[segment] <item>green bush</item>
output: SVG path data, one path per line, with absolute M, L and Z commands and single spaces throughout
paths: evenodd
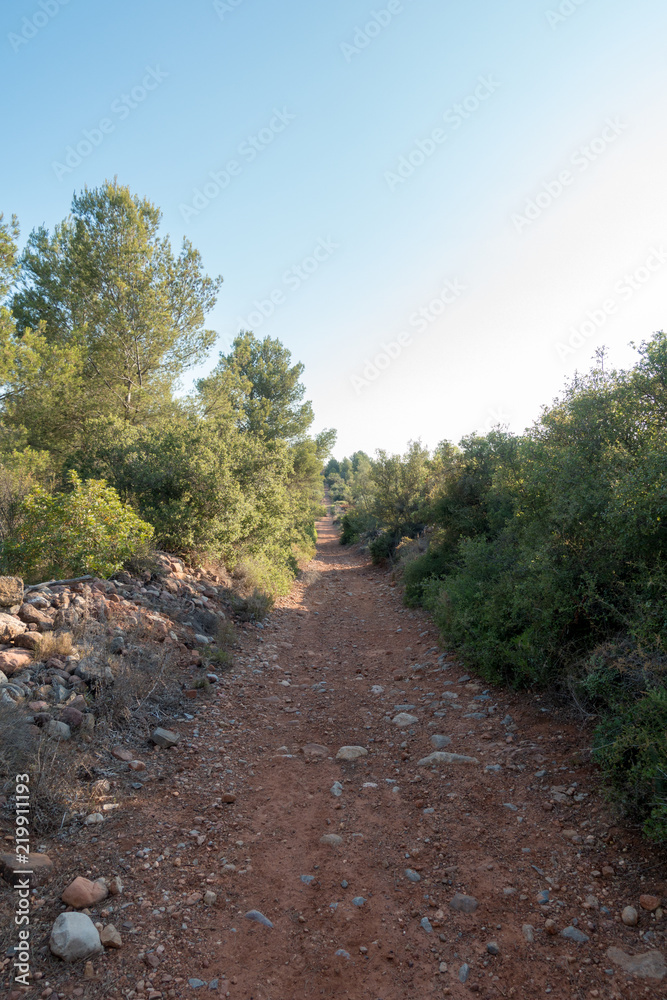
M 667 687 L 661 686 L 648 691 L 636 701 L 629 701 L 620 706 L 597 727 L 594 737 L 594 758 L 600 766 L 611 797 L 622 805 L 633 818 L 642 823 L 643 831 L 650 840 L 667 843 Z
M 400 539 L 400 535 L 398 536 L 392 532 L 388 531 L 383 531 L 370 540 L 368 546 L 373 564 L 380 565 L 393 558 L 396 547 Z
M 439 583 L 452 568 L 452 553 L 433 547 L 426 552 L 407 562 L 403 568 L 404 599 L 407 606 L 412 607 L 423 604 L 425 600 L 425 587 Z
M 130 507 L 122 503 L 115 490 L 101 480 L 82 481 L 75 472 L 69 472 L 70 491 L 51 494 L 41 487 L 35 487 L 21 503 L 19 522 L 12 537 L 5 540 L 2 551 L 2 560 L 7 571 L 20 573 L 27 579 L 47 578 L 53 576 L 72 577 L 89 573 L 105 578 L 119 570 L 128 559 L 152 537 L 153 528 L 140 519 Z

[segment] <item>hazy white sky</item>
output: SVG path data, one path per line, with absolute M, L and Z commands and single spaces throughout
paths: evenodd
M 211 321 L 224 351 L 242 325 L 282 340 L 306 366 L 305 381 L 316 411 L 317 425 L 339 429 L 338 455 L 381 447 L 402 451 L 408 439 L 420 437 L 429 446 L 502 421 L 521 431 L 576 368 L 587 368 L 596 347 L 605 343 L 618 364 L 631 362 L 630 340 L 639 341 L 666 324 L 667 254 L 665 5 L 658 0 L 457 0 L 350 0 L 313 4 L 310 0 L 114 1 L 19 0 L 0 10 L 3 92 L 16 95 L 4 118 L 13 153 L 3 158 L 1 211 L 18 213 L 24 235 L 42 221 L 50 227 L 66 215 L 73 191 L 115 175 L 163 208 L 165 229 L 177 243 L 184 234 L 202 251 L 207 269 L 226 279 Z

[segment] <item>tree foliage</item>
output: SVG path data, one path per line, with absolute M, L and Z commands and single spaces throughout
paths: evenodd
M 667 838 L 667 739 L 665 732 L 667 613 L 667 335 L 659 332 L 638 347 L 638 364 L 626 371 L 607 370 L 602 353 L 591 371 L 577 376 L 524 435 L 514 436 L 499 428 L 484 436 L 468 435 L 456 449 L 443 445 L 430 457 L 411 450 L 403 457 L 380 454 L 371 464 L 371 497 L 354 498 L 354 474 L 347 476 L 348 506 L 342 524 L 360 526 L 372 549 L 384 538 L 383 556 L 395 559 L 405 550 L 410 558 L 402 567 L 406 602 L 423 604 L 432 611 L 446 640 L 455 643 L 487 680 L 522 685 L 548 685 L 565 692 L 577 688 L 580 696 L 602 718 L 594 749 L 612 792 L 656 839 Z M 396 543 L 399 531 L 416 538 L 424 522 L 428 549 Z M 332 483 L 342 471 L 330 469 Z M 376 519 L 363 521 L 370 510 Z
M 148 523 L 156 544 L 185 554 L 215 556 L 259 586 L 286 591 L 297 569 L 313 553 L 314 523 L 321 510 L 324 464 L 336 439 L 333 430 L 308 436 L 314 417 L 301 380 L 303 367 L 279 341 L 242 331 L 208 377 L 201 379 L 189 395 L 184 395 L 180 379 L 189 369 L 207 359 L 216 335 L 206 327 L 206 315 L 215 303 L 222 279 L 207 277 L 199 254 L 186 239 L 177 252 L 161 229 L 161 213 L 155 205 L 115 181 L 74 195 L 71 213 L 51 231 L 42 226 L 31 233 L 22 255 L 17 251 L 18 223 L 0 221 L 0 374 L 2 380 L 0 434 L 0 535 L 6 564 L 35 567 L 66 558 L 57 552 L 56 536 L 69 539 L 65 523 L 78 526 L 85 540 L 81 552 L 73 545 L 70 560 L 102 574 L 124 558 L 124 531 Z M 118 514 L 120 537 L 112 544 L 101 521 L 97 527 L 108 558 L 93 548 L 86 504 Z M 41 564 L 31 540 L 31 531 L 45 552 Z M 44 518 L 46 534 L 33 529 L 38 515 Z

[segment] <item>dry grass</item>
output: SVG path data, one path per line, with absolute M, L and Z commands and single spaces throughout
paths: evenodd
M 40 659 L 45 661 L 51 657 L 65 657 L 71 655 L 73 651 L 72 633 L 67 631 L 58 633 L 48 632 L 42 633 L 39 649 L 39 655 Z
M 3 786 L 8 783 L 13 783 L 17 773 L 29 772 L 31 768 L 37 752 L 37 741 L 35 736 L 31 731 L 25 716 L 14 707 L 10 705 L 0 703 L 0 777 Z
M 216 640 L 217 646 L 216 650 L 212 652 L 208 660 L 210 666 L 215 668 L 228 669 L 233 665 L 233 651 L 238 645 L 238 637 L 236 629 L 232 622 L 226 621 L 221 623 L 217 633 Z

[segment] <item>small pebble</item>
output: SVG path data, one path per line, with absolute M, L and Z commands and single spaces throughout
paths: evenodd
M 246 919 L 259 923 L 266 927 L 273 928 L 273 925 L 271 921 L 259 911 L 255 910 L 250 910 L 245 915 Z

